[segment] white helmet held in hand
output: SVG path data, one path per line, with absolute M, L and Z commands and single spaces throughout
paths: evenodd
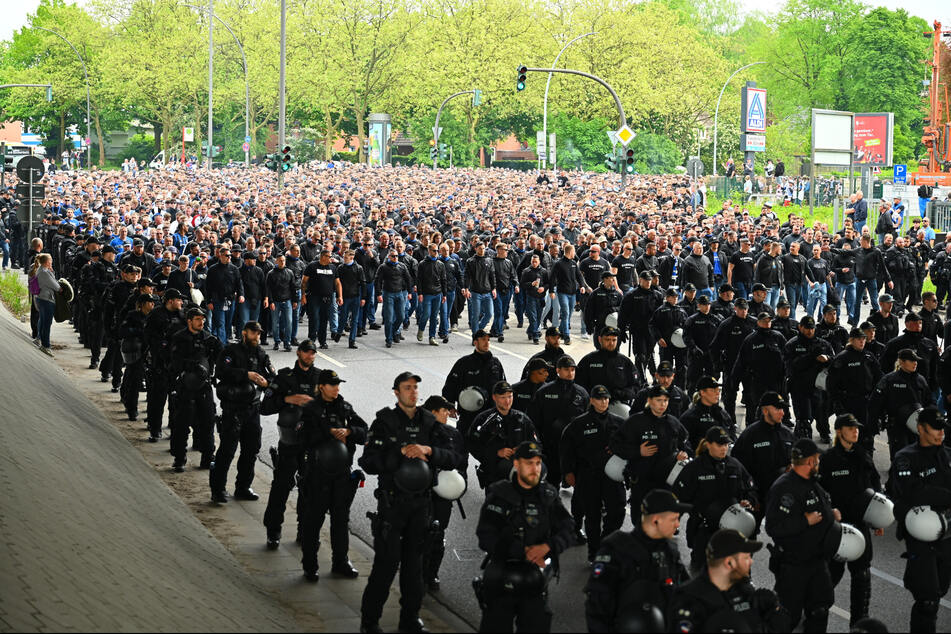
M 469 412 L 478 412 L 482 408 L 486 401 L 485 395 L 481 389 L 475 386 L 471 386 L 462 390 L 458 397 L 459 404 L 462 409 Z
M 615 482 L 624 482 L 624 471 L 627 467 L 628 461 L 616 455 L 612 455 L 605 465 L 604 469 L 605 475 Z
M 448 500 L 455 500 L 460 498 L 466 492 L 467 486 L 465 478 L 456 470 L 446 470 L 438 472 L 436 485 L 433 488 L 433 492 L 441 498 Z

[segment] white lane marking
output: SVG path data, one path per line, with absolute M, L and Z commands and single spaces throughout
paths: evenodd
M 499 351 L 507 354 L 527 362 L 529 358 L 516 353 L 506 349 L 502 347 L 497 344 L 495 344 L 490 347 L 490 351 Z M 453 333 L 460 337 L 467 340 L 471 341 L 471 335 L 466 335 L 462 333 L 457 332 Z
M 830 607 L 830 612 L 839 616 L 848 621 L 851 617 L 850 612 L 843 609 L 835 605 Z
M 317 350 L 316 354 L 325 360 L 330 362 L 340 368 L 345 368 L 346 366 L 338 361 L 323 353 Z
M 872 566 L 870 569 L 871 574 L 898 587 L 904 588 L 904 582 L 900 579 L 878 569 Z M 940 605 L 947 609 L 951 609 L 951 602 L 945 599 L 940 599 Z

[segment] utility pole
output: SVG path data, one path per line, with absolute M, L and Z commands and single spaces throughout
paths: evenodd
M 208 116 L 207 155 L 207 168 L 210 172 L 212 168 L 213 146 L 213 45 L 213 24 L 214 20 L 213 5 L 213 0 L 208 0 L 208 18 L 209 40 L 208 84 Z
M 547 107 L 549 90 L 552 77 L 552 73 L 549 73 L 546 83 L 543 104 L 543 135 L 548 140 L 547 125 Z M 552 68 L 556 67 L 561 56 L 568 47 L 575 42 L 583 38 L 596 34 L 596 32 L 589 32 L 578 36 L 566 43 L 557 55 L 552 64 Z M 541 163 L 540 169 L 547 169 L 547 156 L 540 156 L 539 159 Z
M 286 123 L 286 0 L 281 0 L 280 41 L 280 62 L 279 85 L 279 116 L 278 145 L 281 150 L 285 147 Z M 284 178 L 283 171 L 278 169 L 278 188 L 282 190 L 284 183 Z
M 444 100 L 437 111 L 435 123 L 433 130 L 434 145 L 438 150 L 438 143 L 441 132 L 441 128 L 439 126 L 439 122 L 441 115 L 441 113 L 448 102 L 452 99 L 459 96 L 467 94 L 476 94 L 477 90 L 471 90 L 467 91 L 461 91 L 450 95 Z M 438 166 L 438 154 L 436 159 L 434 159 L 433 168 L 435 170 Z

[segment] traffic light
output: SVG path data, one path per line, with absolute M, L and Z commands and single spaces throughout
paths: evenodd
M 292 162 L 293 158 L 291 154 L 291 146 L 284 146 L 281 153 L 280 160 L 280 166 L 282 172 L 286 172 L 290 170 L 292 166 Z
M 605 159 L 604 164 L 611 172 L 616 172 L 618 168 L 617 154 L 613 148 L 612 151 L 604 155 Z
M 482 91 L 478 89 L 474 89 L 473 94 L 472 105 L 475 107 L 480 106 L 482 102 Z
M 439 143 L 438 155 L 441 160 L 448 158 L 448 149 L 446 143 Z
M 14 157 L 7 155 L 4 152 L 3 159 L 3 172 L 10 173 L 14 172 Z
M 635 169 L 634 162 L 634 150 L 629 148 L 625 152 L 625 169 L 628 174 L 633 173 Z
M 279 159 L 277 154 L 269 154 L 265 156 L 265 167 L 269 170 L 273 171 L 277 171 L 279 167 Z
M 526 85 L 527 75 L 527 66 L 522 65 L 517 68 L 517 86 L 516 84 L 517 91 L 521 91 L 525 89 Z

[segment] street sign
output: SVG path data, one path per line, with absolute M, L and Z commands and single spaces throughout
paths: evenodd
M 482 102 L 482 91 L 479 89 L 474 89 L 473 94 L 472 105 L 475 107 L 480 106 Z
M 247 142 L 246 142 L 242 144 L 242 151 L 247 152 L 250 150 L 250 144 Z
M 544 131 L 540 130 L 536 132 L 536 152 L 539 157 L 545 156 L 546 151 L 546 140 Z
M 549 162 L 554 165 L 556 162 L 556 133 L 550 133 L 549 136 L 548 150 L 549 154 Z
M 620 129 L 616 131 L 616 135 L 621 144 L 626 147 L 635 137 L 636 135 L 627 125 L 623 125 Z
M 248 144 L 251 142 L 251 135 L 250 137 L 249 135 L 244 137 L 244 141 L 247 145 Z
M 194 128 L 190 127 L 183 127 L 183 142 L 194 142 Z
M 36 156 L 25 156 L 17 162 L 16 171 L 17 175 L 20 180 L 28 183 L 32 177 L 32 181 L 37 182 L 43 178 L 45 171 L 42 160 Z
M 16 196 L 21 199 L 32 198 L 37 200 L 41 200 L 45 197 L 46 189 L 46 184 L 36 184 L 32 185 L 32 190 L 30 183 L 18 183 L 15 188 Z
M 698 178 L 702 176 L 704 172 L 704 166 L 702 161 L 697 157 L 692 157 L 687 161 L 686 168 L 687 174 L 694 178 Z
M 760 152 L 765 152 L 766 139 L 765 135 L 747 134 L 741 134 L 741 151 Z
M 607 130 L 607 134 L 612 145 L 612 146 L 616 146 L 619 144 L 619 140 L 617 136 L 617 132 L 613 130 Z
M 907 181 L 907 165 L 901 164 L 895 164 L 894 167 L 894 175 L 893 182 L 896 184 L 905 184 Z
M 893 196 L 898 196 L 903 198 L 906 193 L 906 187 L 907 187 L 904 183 L 900 184 L 896 183 L 892 185 L 892 190 Z
M 434 126 L 432 129 L 433 130 L 434 138 L 438 139 L 441 134 L 443 130 L 442 126 L 438 128 Z

